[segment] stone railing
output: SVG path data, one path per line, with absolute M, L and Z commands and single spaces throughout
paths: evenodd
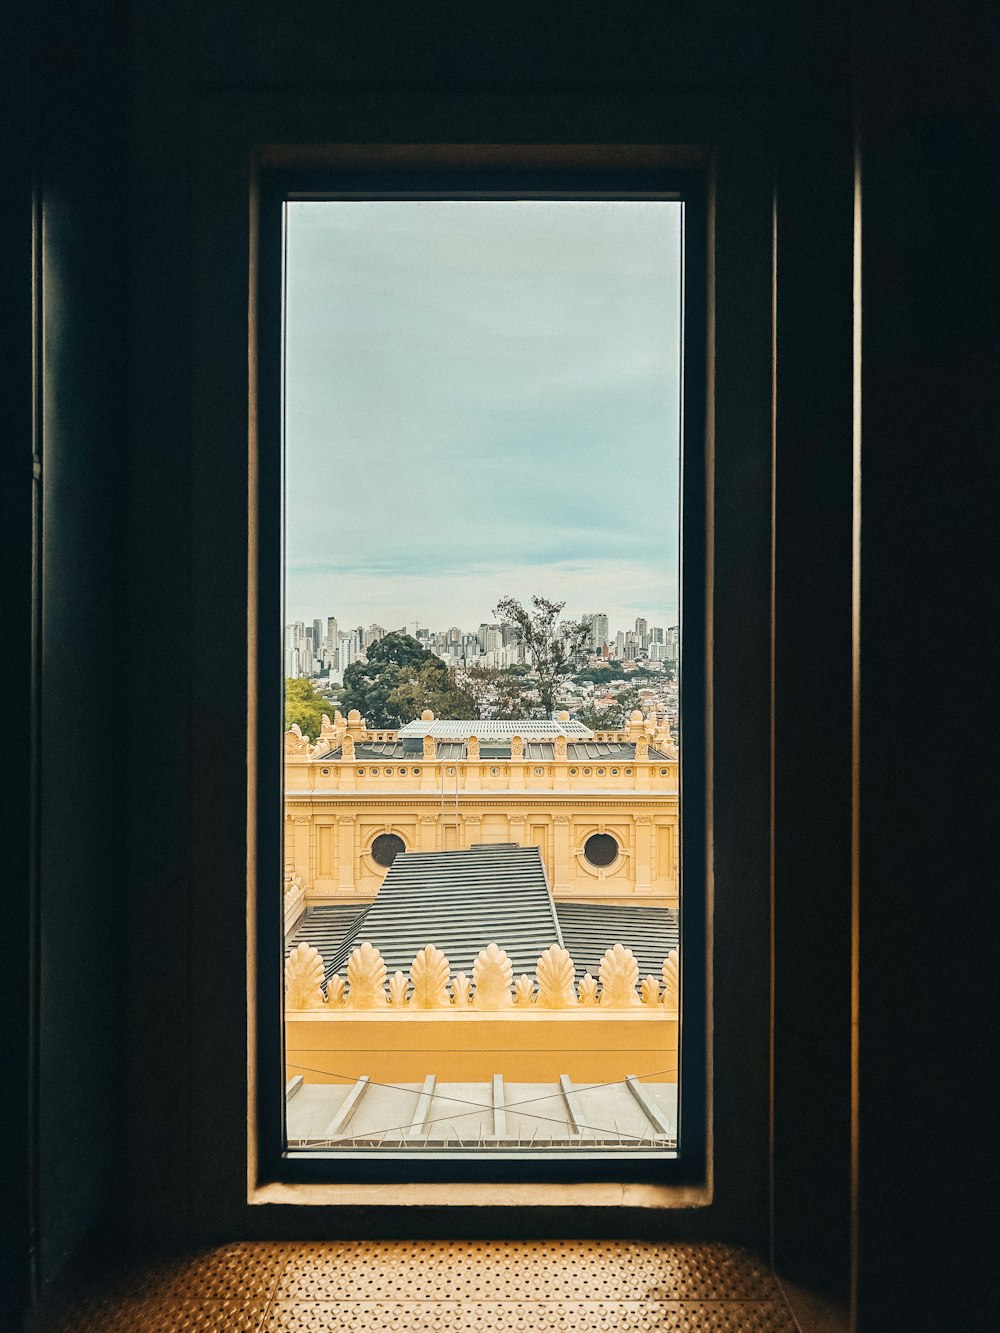
M 305 906 L 305 889 L 301 879 L 297 874 L 291 873 L 285 875 L 283 895 L 283 905 L 284 927 L 286 932 L 301 914 Z
M 678 952 L 672 949 L 661 967 L 663 990 L 659 978 L 649 975 L 640 984 L 638 963 L 632 951 L 618 943 L 606 951 L 599 966 L 597 980 L 588 973 L 576 984 L 573 960 L 564 948 L 553 944 L 536 962 L 534 976 L 525 973 L 515 980 L 511 959 L 493 942 L 477 955 L 471 979 L 461 972 L 452 978 L 448 958 L 432 944 L 418 952 L 407 973 L 398 970 L 390 978 L 379 950 L 367 941 L 351 953 L 346 966 L 346 981 L 337 973 L 324 986 L 325 964 L 318 950 L 303 942 L 292 951 L 285 962 L 285 1003 L 288 1010 L 394 1011 L 513 1012 L 599 1008 L 604 1011 L 658 1006 L 665 1017 L 678 1016 Z

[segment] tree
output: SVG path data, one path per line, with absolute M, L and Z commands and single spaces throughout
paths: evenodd
M 480 714 L 476 699 L 458 683 L 455 670 L 449 668 L 435 656 L 432 661 L 416 666 L 403 667 L 399 673 L 398 683 L 388 697 L 388 703 L 403 723 L 416 719 L 424 709 L 431 709 L 437 718 L 446 719 L 478 718 Z
M 426 708 L 431 708 L 438 717 L 478 716 L 478 712 L 468 712 L 475 702 L 459 685 L 443 661 L 411 636 L 401 632 L 393 632 L 374 642 L 367 651 L 367 662 L 353 662 L 344 673 L 345 692 L 341 706 L 346 712 L 356 708 L 371 728 L 394 728 L 416 717 Z
M 589 640 L 590 625 L 579 622 L 558 622 L 558 618 L 565 605 L 564 601 L 557 602 L 537 596 L 530 597 L 531 610 L 526 609 L 516 598 L 508 596 L 500 599 L 494 611 L 504 625 L 514 628 L 519 643 L 523 645 L 536 677 L 540 716 L 547 718 L 553 714 L 556 693 L 560 684 L 570 676 L 584 658 Z
M 530 696 L 531 682 L 526 679 L 527 667 L 493 668 L 474 664 L 463 671 L 461 677 L 462 686 L 475 701 L 477 718 L 488 715 L 498 719 L 515 720 L 527 718 L 532 715 L 533 700 Z
M 631 712 L 640 706 L 640 698 L 638 688 L 631 687 L 622 690 L 612 704 L 599 708 L 592 702 L 578 712 L 578 720 L 588 727 L 595 731 L 620 730 L 625 724 Z
M 333 703 L 329 698 L 318 692 L 311 681 L 299 678 L 285 680 L 285 727 L 287 731 L 296 723 L 302 732 L 314 742 L 318 739 L 321 728 L 321 718 L 324 713 L 332 715 Z

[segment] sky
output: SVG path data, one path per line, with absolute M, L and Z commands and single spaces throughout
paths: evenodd
M 565 600 L 567 618 L 592 610 L 609 614 L 612 633 L 645 616 L 653 625 L 677 623 L 681 208 L 679 203 L 636 201 L 307 201 L 286 205 L 286 622 L 336 616 L 342 628 L 364 625 L 478 628 L 504 595 Z

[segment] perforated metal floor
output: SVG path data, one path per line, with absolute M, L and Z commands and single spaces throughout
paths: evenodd
M 373 1333 L 424 1330 L 430 1333 L 526 1333 L 548 1329 L 556 1333 L 675 1330 L 727 1333 L 796 1333 L 796 1326 L 767 1267 L 743 1250 L 715 1244 L 667 1245 L 610 1242 L 454 1243 L 356 1243 L 235 1244 L 125 1270 L 80 1295 L 37 1327 L 47 1333 L 266 1333 Z

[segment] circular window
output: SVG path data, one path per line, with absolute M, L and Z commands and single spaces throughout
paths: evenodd
M 610 865 L 619 857 L 619 846 L 617 840 L 609 834 L 595 834 L 586 840 L 584 847 L 584 854 L 587 862 L 596 867 L 606 867 Z
M 420 771 L 420 767 L 414 767 L 412 771 L 414 775 L 419 775 Z
M 578 771 L 577 768 L 573 767 L 569 771 L 571 775 L 576 775 Z
M 499 767 L 491 767 L 490 771 L 493 776 L 499 775 L 500 771 Z
M 453 766 L 449 766 L 446 771 L 449 776 L 453 776 L 455 773 L 455 769 Z
M 603 768 L 598 768 L 597 770 L 597 774 L 600 775 L 604 775 L 605 773 L 605 769 Z
M 359 776 L 363 776 L 365 772 L 365 768 L 359 768 L 358 767 L 357 772 Z
M 385 769 L 385 776 L 389 776 L 393 775 L 393 769 L 390 767 Z
M 321 772 L 323 776 L 327 776 L 331 773 L 329 768 L 322 768 Z
M 543 776 L 543 769 L 537 766 L 534 770 L 534 776 Z
M 614 776 L 617 776 L 619 772 L 620 771 L 616 768 L 612 768 L 610 773 Z
M 381 834 L 374 839 L 370 849 L 372 857 L 378 865 L 388 868 L 392 865 L 397 855 L 405 851 L 405 845 L 402 839 L 396 834 Z
M 660 775 L 663 776 L 667 776 L 668 774 L 668 769 L 664 768 L 660 768 Z
M 400 775 L 406 775 L 407 771 L 406 767 L 401 767 L 399 770 Z
M 626 768 L 625 771 L 625 775 L 628 776 L 632 775 L 632 769 L 630 768 Z
M 584 775 L 589 776 L 591 773 L 591 769 L 588 767 L 583 770 Z

